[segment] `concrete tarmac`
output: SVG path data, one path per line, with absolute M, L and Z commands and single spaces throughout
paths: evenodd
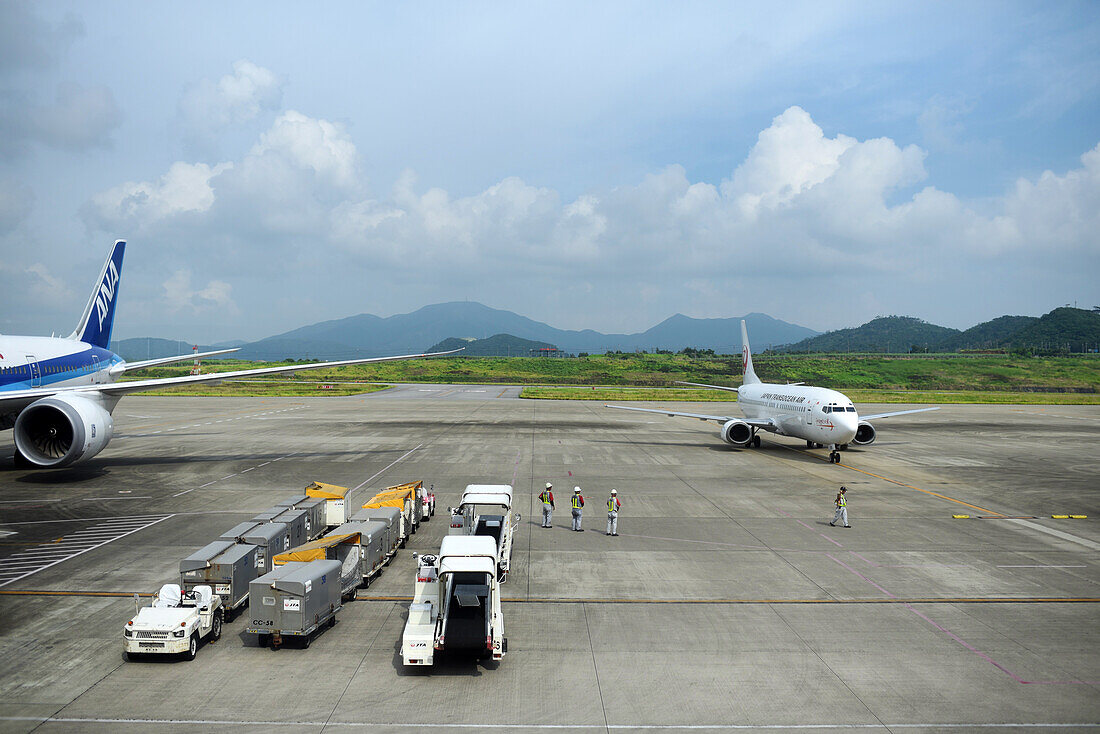
M 605 409 L 595 402 L 516 400 L 517 388 L 411 385 L 362 397 L 257 399 L 127 397 L 115 411 L 116 437 L 102 455 L 73 469 L 31 473 L 0 459 L 0 731 L 482 731 L 869 730 L 927 732 L 1003 729 L 1096 730 L 1100 723 L 1100 406 L 960 406 L 879 421 L 877 444 L 844 452 L 842 466 L 793 439 L 765 436 L 760 450 L 723 445 L 713 424 Z M 124 661 L 121 634 L 136 592 L 146 595 L 177 578 L 178 561 L 235 524 L 297 492 L 314 479 L 352 487 L 352 507 L 387 485 L 419 479 L 436 486 L 439 513 L 308 649 L 263 649 L 244 630 L 247 613 L 228 624 L 222 640 L 202 647 L 196 661 Z M 429 671 L 404 671 L 398 648 L 414 577 L 413 553 L 435 551 L 447 530 L 446 509 L 469 483 L 514 483 L 520 521 L 504 605 L 509 652 L 500 664 L 449 659 Z M 552 529 L 542 529 L 535 495 L 552 481 L 559 502 Z M 623 501 L 618 538 L 604 535 L 604 503 L 612 486 Z M 575 484 L 585 493 L 584 533 L 569 532 L 568 497 Z M 851 530 L 828 526 L 839 485 L 848 486 Z M 1051 514 L 1085 514 L 1089 519 L 1054 520 Z

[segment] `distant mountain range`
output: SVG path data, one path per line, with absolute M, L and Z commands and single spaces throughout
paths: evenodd
M 591 330 L 561 330 L 506 310 L 494 309 L 475 302 L 452 302 L 426 306 L 414 312 L 384 318 L 366 314 L 310 325 L 248 344 L 236 356 L 249 359 L 280 360 L 288 358 L 350 359 L 359 356 L 379 356 L 422 352 L 447 338 L 484 338 L 500 334 L 552 345 L 569 353 L 650 350 L 657 348 L 679 350 L 688 346 L 735 353 L 740 351 L 740 318 L 747 320 L 754 344 L 763 346 L 788 344 L 819 333 L 810 329 L 778 320 L 764 314 L 752 313 L 742 317 L 719 319 L 696 319 L 677 314 L 644 332 L 633 334 L 605 334 Z
M 689 347 L 736 355 L 740 350 L 740 319 L 746 319 L 754 352 L 770 348 L 785 352 L 906 352 L 915 347 L 923 351 L 950 352 L 965 349 L 1031 349 L 1080 351 L 1100 345 L 1100 313 L 1070 308 L 1058 308 L 1040 318 L 1025 316 L 1003 316 L 962 331 L 930 324 L 916 318 L 896 316 L 876 318 L 859 327 L 823 333 L 757 313 L 728 318 L 698 319 L 677 314 L 643 332 L 631 334 L 605 334 L 591 330 L 561 330 L 509 311 L 491 308 L 475 302 L 453 302 L 426 306 L 414 312 L 384 318 L 366 314 L 310 325 L 254 342 L 225 342 L 197 347 L 201 351 L 240 346 L 235 358 L 272 361 L 288 359 L 344 359 L 445 350 L 449 339 L 462 340 L 467 355 L 528 353 L 530 348 L 553 346 L 571 354 L 664 349 L 676 351 Z M 190 352 L 190 342 L 142 337 L 112 343 L 114 351 L 130 361 L 170 356 Z
M 875 318 L 859 327 L 828 332 L 779 348 L 783 352 L 907 352 L 912 350 L 936 352 L 954 352 L 962 350 L 1007 350 L 1028 349 L 1051 352 L 1064 351 L 1080 352 L 1100 347 L 1100 313 L 1067 307 L 1055 309 L 1041 317 L 1017 316 L 1003 316 L 962 331 L 934 325 L 912 317 L 892 316 Z
M 451 337 L 428 347 L 426 351 L 431 352 L 439 352 L 460 349 L 464 349 L 460 356 L 520 356 L 524 357 L 531 356 L 534 350 L 556 350 L 556 346 L 543 342 L 523 339 L 506 334 L 497 334 L 485 339 L 463 339 Z M 558 356 L 557 354 L 544 356 Z

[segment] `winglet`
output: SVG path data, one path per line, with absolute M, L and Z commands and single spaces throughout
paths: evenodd
M 117 240 L 104 266 L 100 276 L 86 306 L 78 326 L 69 338 L 108 350 L 112 330 L 118 294 L 121 271 L 126 242 L 122 240 Z
M 751 356 L 751 352 L 747 332 L 746 322 L 742 318 L 741 323 L 743 366 L 743 380 L 742 384 L 757 384 L 761 382 L 754 371 Z

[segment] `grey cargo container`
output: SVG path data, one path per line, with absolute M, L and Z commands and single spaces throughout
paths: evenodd
M 334 560 L 316 560 L 309 562 L 296 562 L 288 563 L 252 581 L 250 585 L 250 619 L 246 632 L 260 635 L 261 644 L 266 644 L 269 635 L 273 646 L 280 646 L 283 636 L 301 637 L 304 646 L 308 646 L 311 635 L 325 623 L 334 625 L 336 612 L 341 609 L 340 561 Z
M 271 522 L 282 523 L 287 526 L 290 537 L 291 547 L 295 547 L 304 543 L 311 539 L 307 535 L 306 525 L 307 515 L 305 511 L 279 507 L 280 511 Z
M 330 536 L 356 533 L 360 534 L 360 570 L 362 585 L 368 585 L 371 578 L 380 572 L 386 560 L 385 542 L 388 535 L 385 523 L 378 521 L 363 521 L 361 522 L 348 522 L 333 529 L 326 537 Z
M 236 610 L 248 602 L 250 582 L 258 576 L 256 565 L 257 546 L 250 544 L 240 544 L 229 541 L 214 541 L 180 562 L 181 585 L 186 592 L 200 585 L 209 585 L 221 599 L 226 612 L 226 621 L 231 620 Z
M 312 498 L 305 494 L 289 498 L 279 503 L 278 506 L 301 510 L 306 512 L 306 532 L 309 539 L 313 540 L 322 535 L 327 527 L 324 522 L 325 514 L 325 500 L 320 498 Z
M 240 523 L 224 533 L 218 538 L 221 540 L 226 540 L 239 543 L 244 542 L 243 537 L 249 533 L 257 527 L 262 524 L 253 520 Z
M 289 531 L 285 524 L 273 522 L 259 525 L 243 536 L 243 542 L 258 546 L 257 556 L 255 561 L 257 569 L 262 573 L 266 573 L 272 570 L 272 557 L 291 548 Z
M 352 516 L 352 521 L 379 521 L 386 524 L 387 532 L 385 543 L 386 554 L 390 559 L 395 555 L 403 539 L 401 533 L 403 522 L 403 515 L 400 509 L 393 507 L 383 507 L 379 508 L 362 508 Z

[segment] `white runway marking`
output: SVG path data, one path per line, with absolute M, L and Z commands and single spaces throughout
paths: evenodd
M 421 443 L 376 473 L 358 485 L 348 492 L 349 496 L 395 465 L 409 456 L 424 445 Z
M 426 729 L 496 730 L 501 729 L 532 730 L 643 730 L 652 731 L 706 730 L 729 731 L 756 730 L 871 730 L 888 731 L 898 729 L 1027 729 L 1100 728 L 1098 723 L 913 723 L 854 724 L 832 723 L 788 724 L 716 724 L 680 725 L 614 724 L 533 724 L 511 723 L 419 723 L 316 721 L 283 721 L 122 718 L 0 716 L 0 721 L 84 724 L 130 724 L 179 726 L 186 725 L 205 727 L 293 727 L 297 728 L 330 727 L 376 729 Z
M 75 532 L 62 537 L 56 544 L 48 544 L 24 550 L 0 560 L 0 587 L 4 586 L 144 529 L 169 518 L 174 515 L 124 517 L 114 518 L 82 531 Z
M 1016 519 L 1009 519 L 1008 522 L 1013 523 L 1082 545 L 1093 550 L 1100 550 L 1100 544 L 1087 539 L 1031 522 L 1026 520 Z

